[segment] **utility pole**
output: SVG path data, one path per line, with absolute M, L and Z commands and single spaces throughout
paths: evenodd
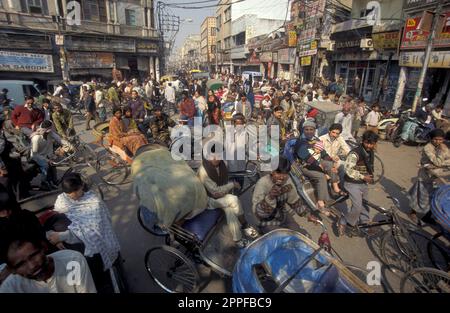
M 438 4 L 434 13 L 432 25 L 432 30 L 430 35 L 428 39 L 425 55 L 424 63 L 420 74 L 417 88 L 412 107 L 413 114 L 416 110 L 423 90 L 423 86 L 428 67 L 431 56 L 431 54 L 433 47 L 433 42 L 436 35 L 437 30 L 437 26 L 439 23 L 443 0 L 438 0 Z

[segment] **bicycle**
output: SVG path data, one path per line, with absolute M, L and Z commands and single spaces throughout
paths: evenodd
M 85 164 L 95 169 L 98 161 L 97 153 L 86 143 L 80 139 L 80 136 L 87 131 L 83 131 L 78 134 L 70 137 L 67 140 L 69 144 L 68 148 L 70 152 L 65 152 L 61 159 L 53 161 L 52 165 L 56 167 L 72 166 L 76 164 Z

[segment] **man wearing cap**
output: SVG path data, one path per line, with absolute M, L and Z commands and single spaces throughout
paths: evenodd
M 154 111 L 154 116 L 150 123 L 150 128 L 154 139 L 169 145 L 170 140 L 170 136 L 169 127 L 175 127 L 176 123 L 168 116 L 162 112 L 161 106 L 155 106 Z
M 310 179 L 316 190 L 317 204 L 317 209 L 329 217 L 330 213 L 329 210 L 325 208 L 325 203 L 330 200 L 327 182 L 327 172 L 329 173 L 335 188 L 338 182 L 337 173 L 337 169 L 331 157 L 326 152 L 323 147 L 323 144 L 315 145 L 321 140 L 315 136 L 316 128 L 316 124 L 310 120 L 306 120 L 303 125 L 303 130 L 302 135 L 295 145 L 294 149 L 295 153 L 301 164 L 303 174 Z

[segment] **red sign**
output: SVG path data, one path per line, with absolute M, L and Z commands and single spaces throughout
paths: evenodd
M 406 22 L 405 28 L 402 40 L 401 49 L 421 49 L 426 47 L 430 33 L 431 32 L 424 31 L 417 29 L 421 20 L 421 17 L 416 17 L 412 18 L 408 18 Z M 450 47 L 450 12 L 446 12 L 444 21 L 441 29 L 438 29 L 433 44 L 434 47 Z

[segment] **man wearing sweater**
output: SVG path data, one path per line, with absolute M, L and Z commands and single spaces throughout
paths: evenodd
M 32 132 L 36 130 L 39 125 L 41 124 L 44 119 L 44 115 L 42 111 L 34 107 L 34 98 L 30 96 L 26 96 L 26 101 L 24 105 L 15 107 L 15 108 L 11 116 L 11 119 L 14 125 L 17 130 L 21 130 L 25 135 L 29 136 Z

